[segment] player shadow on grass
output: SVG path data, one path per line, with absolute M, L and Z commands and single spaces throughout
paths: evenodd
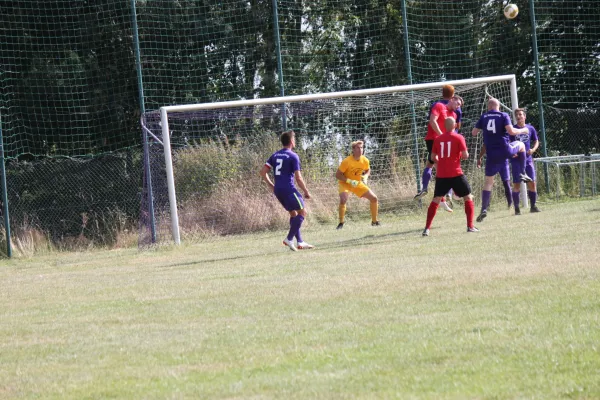
M 341 248 L 363 246 L 369 246 L 375 244 L 388 242 L 400 236 L 413 236 L 421 233 L 420 229 L 412 230 L 379 235 L 371 234 L 358 238 L 341 241 L 321 243 L 317 245 L 315 249 L 307 250 L 302 250 L 296 253 L 313 252 L 321 250 Z M 160 268 L 175 268 L 207 263 L 213 263 L 227 261 L 234 261 L 254 258 L 259 254 L 248 254 L 246 255 L 241 255 L 228 257 L 204 259 L 161 266 Z M 272 254 L 281 254 L 281 249 L 274 249 L 274 250 L 267 253 L 260 253 L 261 256 Z
M 410 230 L 379 235 L 371 234 L 358 238 L 319 244 L 317 248 L 321 250 L 326 249 L 330 249 L 361 246 L 369 246 L 375 244 L 388 242 L 400 236 L 413 236 L 421 233 L 420 229 L 415 230 Z
M 257 256 L 259 256 L 279 253 L 279 251 L 275 250 L 268 253 L 250 254 L 235 256 L 219 258 L 201 259 L 193 261 L 187 262 L 177 263 L 166 265 L 160 266 L 160 268 L 173 268 L 189 266 L 200 264 L 209 263 L 213 263 L 225 261 L 235 261 L 239 260 L 255 258 Z

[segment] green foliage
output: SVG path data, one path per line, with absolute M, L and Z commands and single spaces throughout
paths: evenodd
M 600 158 L 595 158 L 595 162 L 589 162 L 594 159 L 583 156 L 560 161 L 547 163 L 537 162 L 536 166 L 538 186 L 538 192 L 547 193 L 549 197 L 557 199 L 572 198 L 578 198 L 588 196 L 596 196 L 600 194 Z M 548 174 L 547 187 L 545 176 L 546 172 Z M 570 162 L 579 162 L 575 164 L 564 164 Z
M 3 89 L 0 98 L 3 134 L 5 142 L 5 156 L 11 158 L 27 154 L 37 156 L 87 156 L 123 149 L 139 142 L 139 109 L 135 73 L 135 61 L 132 53 L 130 8 L 127 1 L 110 1 L 99 4 L 92 2 L 46 1 L 32 1 L 22 0 L 2 6 L 0 41 L 4 44 L 0 49 L 0 85 Z
M 249 179 L 255 180 L 259 169 L 270 155 L 269 151 L 275 149 L 275 142 L 279 140 L 271 135 L 263 135 L 259 137 L 226 139 L 222 141 L 210 139 L 198 140 L 177 151 L 174 160 L 174 174 L 178 200 L 184 202 L 196 198 L 209 198 L 219 186 L 229 182 L 237 182 Z
M 217 186 L 229 177 L 237 176 L 239 172 L 236 158 L 236 154 L 239 150 L 236 145 L 230 148 L 224 144 L 212 141 L 210 141 L 200 146 L 194 145 L 182 150 L 178 151 L 174 163 L 174 170 L 175 182 L 178 198 L 184 202 L 194 195 L 205 196 L 210 196 Z
M 87 160 L 73 159 L 48 159 L 32 162 L 22 162 L 12 161 L 7 164 L 7 178 L 11 222 L 13 232 L 32 227 L 48 235 L 49 239 L 59 247 L 61 242 L 70 238 L 79 237 L 98 245 L 113 245 L 120 230 L 136 226 L 139 212 L 139 194 L 141 190 L 141 181 L 139 172 L 142 168 L 139 154 L 128 153 L 108 155 Z
M 183 104 L 263 97 L 296 94 L 375 87 L 511 73 L 517 74 L 520 102 L 524 105 L 536 105 L 535 74 L 531 50 L 532 32 L 529 7 L 522 6 L 519 16 L 510 22 L 502 16 L 502 3 L 477 0 L 445 2 L 442 8 L 436 0 L 389 0 L 278 2 L 283 88 L 279 88 L 272 1 L 210 3 L 187 0 L 175 2 L 136 1 L 136 20 L 129 1 L 110 0 L 100 3 L 87 2 L 18 0 L 7 5 L 0 14 L 1 40 L 0 102 L 6 157 L 23 155 L 52 156 L 92 155 L 120 149 L 139 143 L 140 88 L 144 90 L 143 108 L 150 111 L 167 104 Z M 593 0 L 535 1 L 544 102 L 560 108 L 598 109 L 598 26 L 600 3 Z M 135 40 L 139 40 L 141 65 L 135 65 Z M 579 130 L 578 124 L 569 124 L 570 135 Z M 564 143 L 557 140 L 551 144 L 560 148 Z M 402 13 L 402 3 L 406 5 L 406 20 Z
M 546 127 L 547 147 L 550 149 L 556 149 L 563 155 L 591 154 L 600 152 L 600 135 L 598 135 L 598 126 L 600 126 L 600 110 L 566 109 L 561 109 L 547 106 L 544 111 L 544 118 L 546 122 Z

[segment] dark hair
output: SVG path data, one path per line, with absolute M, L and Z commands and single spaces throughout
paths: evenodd
M 462 97 L 458 95 L 453 95 L 452 97 L 453 99 L 457 99 L 461 102 L 461 106 L 465 105 L 464 104 L 464 101 Z
M 295 132 L 291 130 L 290 130 L 282 133 L 280 139 L 283 146 L 287 146 L 291 144 L 291 140 L 295 137 Z
M 523 112 L 524 115 L 526 115 L 526 112 L 525 108 L 518 108 L 514 110 L 515 116 L 517 112 Z

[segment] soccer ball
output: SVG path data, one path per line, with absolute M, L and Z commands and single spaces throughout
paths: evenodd
M 513 19 L 518 16 L 519 11 L 518 6 L 514 4 L 508 4 L 504 9 L 504 14 L 507 19 Z

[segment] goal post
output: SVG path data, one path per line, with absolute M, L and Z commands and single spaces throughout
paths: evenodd
M 166 170 L 167 184 L 169 203 L 169 207 L 171 215 L 171 227 L 173 240 L 176 245 L 180 244 L 179 218 L 178 214 L 173 169 L 171 142 L 168 119 L 168 111 L 167 107 L 161 107 L 160 112 L 165 162 Z
M 187 207 L 200 214 L 205 206 L 199 201 L 213 195 L 225 186 L 234 191 L 240 189 L 222 183 L 228 180 L 227 173 L 256 178 L 256 171 L 243 170 L 252 156 L 242 152 L 251 148 L 258 152 L 276 149 L 273 140 L 282 131 L 281 118 L 285 111 L 288 128 L 302 135 L 299 151 L 309 162 L 308 167 L 303 161 L 303 173 L 311 183 L 323 188 L 323 200 L 321 206 L 330 210 L 329 219 L 337 211 L 336 198 L 335 183 L 329 174 L 334 173 L 341 159 L 349 154 L 347 145 L 351 140 L 365 139 L 365 154 L 378 172 L 371 181 L 381 193 L 380 204 L 384 210 L 402 204 L 411 209 L 411 200 L 418 184 L 414 168 L 420 164 L 424 155 L 419 149 L 424 147 L 414 141 L 423 139 L 427 126 L 426 115 L 432 103 L 441 99 L 441 87 L 450 83 L 465 100 L 463 107 L 463 130 L 469 142 L 476 148 L 480 145 L 470 136 L 470 130 L 483 111 L 488 96 L 492 95 L 515 110 L 518 106 L 517 90 L 515 74 L 496 76 L 347 91 L 197 104 L 163 106 L 157 111 L 146 113 L 143 118 L 144 128 L 162 137 L 161 146 L 165 164 L 158 168 L 163 175 L 168 199 L 168 208 L 156 207 L 160 225 L 170 219 L 170 237 L 175 244 L 182 242 L 180 212 Z M 174 167 L 174 161 L 193 163 L 188 156 L 181 153 L 201 146 L 210 146 L 209 151 L 195 153 L 197 158 L 207 158 L 198 164 L 201 171 L 207 164 L 216 169 L 212 178 L 210 168 L 193 176 L 177 177 L 177 170 L 191 171 L 189 166 Z M 213 210 L 220 207 L 211 206 L 215 216 L 210 224 L 206 223 L 200 228 L 185 228 L 186 232 L 196 231 L 222 233 L 217 225 L 224 216 Z M 178 204 L 178 182 L 184 182 L 186 194 L 182 204 Z M 190 195 L 189 184 L 193 181 L 198 183 L 197 192 Z M 251 138 L 269 141 L 263 145 L 252 142 Z M 196 221 L 202 217 L 195 215 L 185 218 Z M 207 153 L 214 154 L 216 158 L 208 160 Z M 232 165 L 242 159 L 244 166 Z M 225 158 L 229 164 L 225 167 L 220 166 Z M 408 163 L 414 171 L 408 176 Z M 417 124 L 408 120 L 416 115 Z M 318 184 L 325 179 L 330 179 L 329 183 Z M 255 211 L 263 217 L 264 212 Z

